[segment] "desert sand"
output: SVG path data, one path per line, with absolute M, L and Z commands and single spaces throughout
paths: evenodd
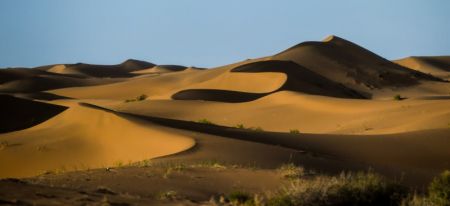
M 0 70 L 1 109 L 9 114 L 3 117 L 0 138 L 0 178 L 26 178 L 0 180 L 0 188 L 15 188 L 16 192 L 0 192 L 0 200 L 11 203 L 18 199 L 47 204 L 47 199 L 32 192 L 39 189 L 47 195 L 56 195 L 60 204 L 72 204 L 82 198 L 91 198 L 93 202 L 105 201 L 97 196 L 99 192 L 115 201 L 137 204 L 169 204 L 194 205 L 208 202 L 210 198 L 231 192 L 237 188 L 254 193 L 274 190 L 289 182 L 280 177 L 280 166 L 291 163 L 306 170 L 335 176 L 343 171 L 361 171 L 372 170 L 392 180 L 402 180 L 403 184 L 416 188 L 423 188 L 437 175 L 450 167 L 450 57 L 412 57 L 391 61 L 340 37 L 330 36 L 321 41 L 303 42 L 277 54 L 207 69 L 174 65 L 156 65 L 145 61 L 130 60 L 114 65 L 58 64 L 32 68 L 9 68 Z M 158 199 L 154 196 L 169 191 L 177 191 L 177 198 Z M 105 185 L 109 190 L 97 189 Z M 78 197 L 81 191 L 85 196 Z

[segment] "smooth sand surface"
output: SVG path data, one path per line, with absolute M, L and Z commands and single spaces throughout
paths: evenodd
M 61 171 L 82 170 L 93 168 L 113 166 L 176 153 L 192 147 L 195 143 L 192 139 L 179 134 L 172 134 L 169 129 L 149 125 L 132 118 L 124 118 L 108 112 L 79 105 L 76 101 L 62 100 L 54 103 L 69 107 L 67 110 L 43 123 L 28 129 L 0 135 L 0 141 L 8 144 L 0 150 L 0 164 L 2 168 L 0 172 L 0 177 L 21 177 L 37 175 L 49 171 Z

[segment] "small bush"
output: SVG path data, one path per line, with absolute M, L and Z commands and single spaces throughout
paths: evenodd
M 291 129 L 289 132 L 289 133 L 294 134 L 300 134 L 300 131 L 297 129 Z
M 201 119 L 197 121 L 199 123 L 211 125 L 216 125 L 210 121 L 206 119 Z
M 148 96 L 144 94 L 141 95 L 136 98 L 138 102 L 139 101 L 142 101 L 148 98 Z
M 399 94 L 396 95 L 392 98 L 397 101 L 401 101 L 401 100 L 406 99 Z

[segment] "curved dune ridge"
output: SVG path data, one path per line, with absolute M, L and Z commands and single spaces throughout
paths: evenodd
M 394 86 L 398 87 L 416 85 L 422 80 L 439 81 L 436 77 L 405 68 L 381 57 L 368 50 L 361 47 L 351 42 L 336 36 L 330 36 L 321 42 L 304 42 L 299 44 L 271 57 L 271 59 L 278 60 L 290 60 L 315 72 L 318 74 L 342 84 L 350 88 L 370 93 L 371 90 Z
M 77 101 L 64 100 L 54 102 L 70 108 L 45 122 L 31 128 L 15 132 L 4 134 L 0 137 L 2 144 L 0 152 L 0 165 L 9 165 L 0 169 L 0 177 L 23 177 L 37 175 L 47 171 L 64 171 L 115 166 L 176 153 L 192 147 L 195 143 L 193 139 L 172 132 L 168 129 L 148 124 L 134 118 L 118 116 L 109 112 L 79 105 Z
M 425 57 L 416 56 L 412 57 L 409 57 L 393 61 L 396 63 L 408 68 L 416 70 L 421 72 L 430 74 L 434 76 L 449 80 L 450 78 L 450 56 L 445 56 Z
M 196 121 L 202 119 L 206 119 L 216 124 L 233 127 L 239 124 L 249 127 L 260 127 L 267 131 L 286 132 L 296 129 L 303 133 L 326 134 L 391 134 L 431 129 L 447 129 L 450 117 L 450 99 L 442 99 L 434 101 L 421 100 L 387 101 L 382 101 L 336 98 L 313 95 L 308 95 L 290 91 L 280 91 L 263 97 L 254 101 L 235 104 L 230 104 L 218 102 L 200 101 L 182 101 L 160 100 L 137 102 L 131 104 L 119 102 L 115 104 L 106 105 L 99 102 L 95 103 L 110 107 L 119 111 L 152 116 L 190 121 Z

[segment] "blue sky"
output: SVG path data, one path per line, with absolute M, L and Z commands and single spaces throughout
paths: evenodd
M 29 67 L 57 63 L 70 63 L 83 62 L 101 64 L 115 64 L 131 58 L 144 60 L 159 64 L 179 64 L 189 66 L 213 67 L 238 61 L 245 59 L 271 55 L 303 41 L 320 40 L 331 33 L 354 42 L 390 59 L 414 55 L 450 55 L 450 1 L 442 0 L 380 0 L 374 1 L 350 0 L 346 1 L 322 0 L 307 1 L 293 0 L 229 0 L 225 1 L 203 0 L 52 0 L 0 0 L 0 67 L 25 66 Z

